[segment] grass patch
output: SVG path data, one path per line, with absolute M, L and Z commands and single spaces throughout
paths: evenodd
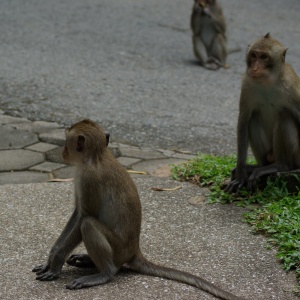
M 196 158 L 176 166 L 172 166 L 172 175 L 173 179 L 192 182 L 204 187 L 209 187 L 208 202 L 213 203 L 230 203 L 234 202 L 238 205 L 252 207 L 251 211 L 244 214 L 244 221 L 249 223 L 252 227 L 254 232 L 266 235 L 270 246 L 277 246 L 277 258 L 281 260 L 284 270 L 295 270 L 298 277 L 298 283 L 300 286 L 300 192 L 296 195 L 289 194 L 284 179 L 278 178 L 272 181 L 268 179 L 267 184 L 264 190 L 251 194 L 244 190 L 237 196 L 223 192 L 224 182 L 229 179 L 231 175 L 231 170 L 236 166 L 236 156 L 218 156 L 198 154 Z M 255 208 L 250 204 L 260 204 Z M 254 163 L 254 160 L 247 162 Z

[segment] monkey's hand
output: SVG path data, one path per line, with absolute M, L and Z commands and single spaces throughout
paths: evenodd
M 36 279 L 42 281 L 49 281 L 57 279 L 59 277 L 61 270 L 61 268 L 56 268 L 50 269 L 50 264 L 48 263 L 46 264 L 38 265 L 31 270 L 37 274 Z
M 253 191 L 255 190 L 257 186 L 257 182 L 260 177 L 276 173 L 277 172 L 281 171 L 281 172 L 290 170 L 289 169 L 289 167 L 287 165 L 283 164 L 278 165 L 280 164 L 273 163 L 273 164 L 262 167 L 258 167 L 254 169 L 252 173 L 250 175 L 248 181 L 247 188 L 249 191 Z
M 96 267 L 94 263 L 91 259 L 87 254 L 74 254 L 72 255 L 71 255 L 67 261 L 66 261 L 69 265 L 81 268 L 94 268 Z
M 246 185 L 248 178 L 248 172 L 247 167 L 242 167 L 244 168 L 236 168 L 232 170 L 232 177 L 231 181 L 225 189 L 225 192 L 230 193 L 238 193 L 242 187 L 243 187 Z
M 204 7 L 202 11 L 202 14 L 207 16 L 207 17 L 211 18 L 211 14 L 210 9 L 209 7 Z

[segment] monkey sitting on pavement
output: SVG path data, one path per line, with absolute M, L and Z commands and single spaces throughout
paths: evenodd
M 207 69 L 213 70 L 217 70 L 222 67 L 226 67 L 227 50 L 226 43 L 226 24 L 222 9 L 217 0 L 195 0 L 192 10 L 191 19 L 191 27 L 193 35 L 192 39 L 194 54 L 199 61 L 201 65 Z
M 103 284 L 111 280 L 123 265 L 132 270 L 143 274 L 161 277 L 182 282 L 204 290 L 222 299 L 235 300 L 242 299 L 228 292 L 201 278 L 188 273 L 157 265 L 148 261 L 141 252 L 139 244 L 141 225 L 141 205 L 137 189 L 129 174 L 113 156 L 107 147 L 108 140 L 100 126 L 89 120 L 83 120 L 71 126 L 66 132 L 66 140 L 63 155 L 65 162 L 74 164 L 76 168 L 75 179 L 75 209 L 70 219 L 52 248 L 49 255 L 48 260 L 45 264 L 36 266 L 33 270 L 37 275 L 37 279 L 42 281 L 53 280 L 59 277 L 66 259 L 76 246 L 83 242 L 89 254 L 79 254 L 71 255 L 67 261 L 70 265 L 79 267 L 92 266 L 98 268 L 98 273 L 76 279 L 65 287 L 69 289 L 79 289 Z

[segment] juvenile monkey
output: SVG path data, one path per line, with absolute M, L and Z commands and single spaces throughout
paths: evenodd
M 130 176 L 127 172 L 112 155 L 106 146 L 106 136 L 100 127 L 95 123 L 89 120 L 84 120 L 71 126 L 66 132 L 66 141 L 63 153 L 64 160 L 68 163 L 76 164 L 75 185 L 75 210 L 60 236 L 51 249 L 48 260 L 45 264 L 36 266 L 33 270 L 37 275 L 37 279 L 42 281 L 53 280 L 59 277 L 63 265 L 67 257 L 82 240 L 89 254 L 72 254 L 67 261 L 68 264 L 79 267 L 93 266 L 98 269 L 98 273 L 93 275 L 85 276 L 75 280 L 66 286 L 69 289 L 77 289 L 99 285 L 110 281 L 122 266 L 143 274 L 167 278 L 195 286 L 223 299 L 237 300 L 241 298 L 223 290 L 209 282 L 191 274 L 153 264 L 146 259 L 141 252 L 139 242 L 141 223 L 141 205 L 136 187 Z
M 269 33 L 257 40 L 249 46 L 246 57 L 247 69 L 243 79 L 241 90 L 237 131 L 237 166 L 233 173 L 232 179 L 229 185 L 227 186 L 226 191 L 233 192 L 239 191 L 241 187 L 246 186 L 249 190 L 253 190 L 256 181 L 259 177 L 277 172 L 288 171 L 295 169 L 300 168 L 300 81 L 298 77 L 291 66 L 285 62 L 285 58 L 287 50 L 280 42 L 271 37 Z M 246 165 L 247 152 L 249 143 L 258 165 Z
M 194 54 L 202 66 L 211 70 L 217 70 L 221 67 L 225 67 L 227 55 L 226 40 L 225 31 L 226 33 L 226 25 L 221 6 L 216 0 L 195 0 L 192 10 L 191 19 L 191 27 L 193 35 L 192 37 Z

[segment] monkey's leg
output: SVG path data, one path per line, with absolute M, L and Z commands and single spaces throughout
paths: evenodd
M 207 64 L 209 63 L 212 70 L 216 70 L 220 68 L 221 67 L 225 67 L 227 54 L 226 46 L 226 42 L 222 34 L 217 34 L 213 41 L 211 46 L 208 52 L 208 57 Z
M 196 35 L 193 35 L 193 46 L 194 54 L 199 61 L 202 66 L 204 66 L 206 61 L 207 61 L 207 53 L 206 48 L 200 36 Z
M 86 254 L 74 254 L 72 255 L 71 255 L 67 261 L 66 261 L 69 265 L 80 268 L 94 268 L 96 267 L 94 263 L 90 257 Z
M 228 193 L 236 192 L 238 193 L 241 188 L 245 186 L 247 187 L 249 179 L 251 175 L 256 169 L 265 165 L 269 164 L 267 157 L 269 153 L 272 153 L 272 133 L 268 133 L 265 129 L 264 124 L 259 113 L 254 113 L 250 119 L 248 127 L 245 128 L 249 134 L 249 140 L 251 148 L 257 162 L 257 165 L 243 165 L 243 167 L 238 169 L 236 168 L 232 170 L 232 176 L 231 181 L 227 187 L 226 186 L 225 192 L 230 192 Z M 242 143 L 242 147 L 245 141 L 241 140 L 237 143 Z M 242 133 L 241 137 L 245 136 Z
M 79 289 L 93 286 L 103 284 L 111 280 L 118 270 L 118 268 L 115 264 L 114 259 L 115 256 L 118 256 L 118 244 L 120 248 L 122 243 L 118 237 L 110 230 L 105 226 L 99 222 L 96 218 L 92 217 L 85 217 L 82 222 L 81 229 L 82 238 L 90 258 L 93 261 L 99 272 L 98 274 L 91 275 L 82 277 L 75 280 L 71 283 L 66 286 L 69 289 Z
M 273 153 L 273 132 L 267 132 L 265 124 L 263 123 L 259 114 L 258 113 L 254 113 L 250 121 L 249 126 L 249 138 L 250 146 L 257 163 L 257 166 L 260 167 L 270 164 L 268 157 L 270 153 Z
M 276 123 L 274 127 L 273 136 L 273 150 L 267 154 L 267 158 L 270 153 L 272 153 L 272 159 L 274 156 L 274 162 L 270 164 L 260 167 L 254 170 L 250 176 L 248 182 L 248 189 L 253 189 L 258 178 L 265 175 L 269 175 L 278 172 L 282 172 L 289 171 L 296 168 L 300 165 L 300 157 L 299 159 L 300 152 L 299 129 L 296 122 L 290 114 L 286 112 L 281 112 Z

